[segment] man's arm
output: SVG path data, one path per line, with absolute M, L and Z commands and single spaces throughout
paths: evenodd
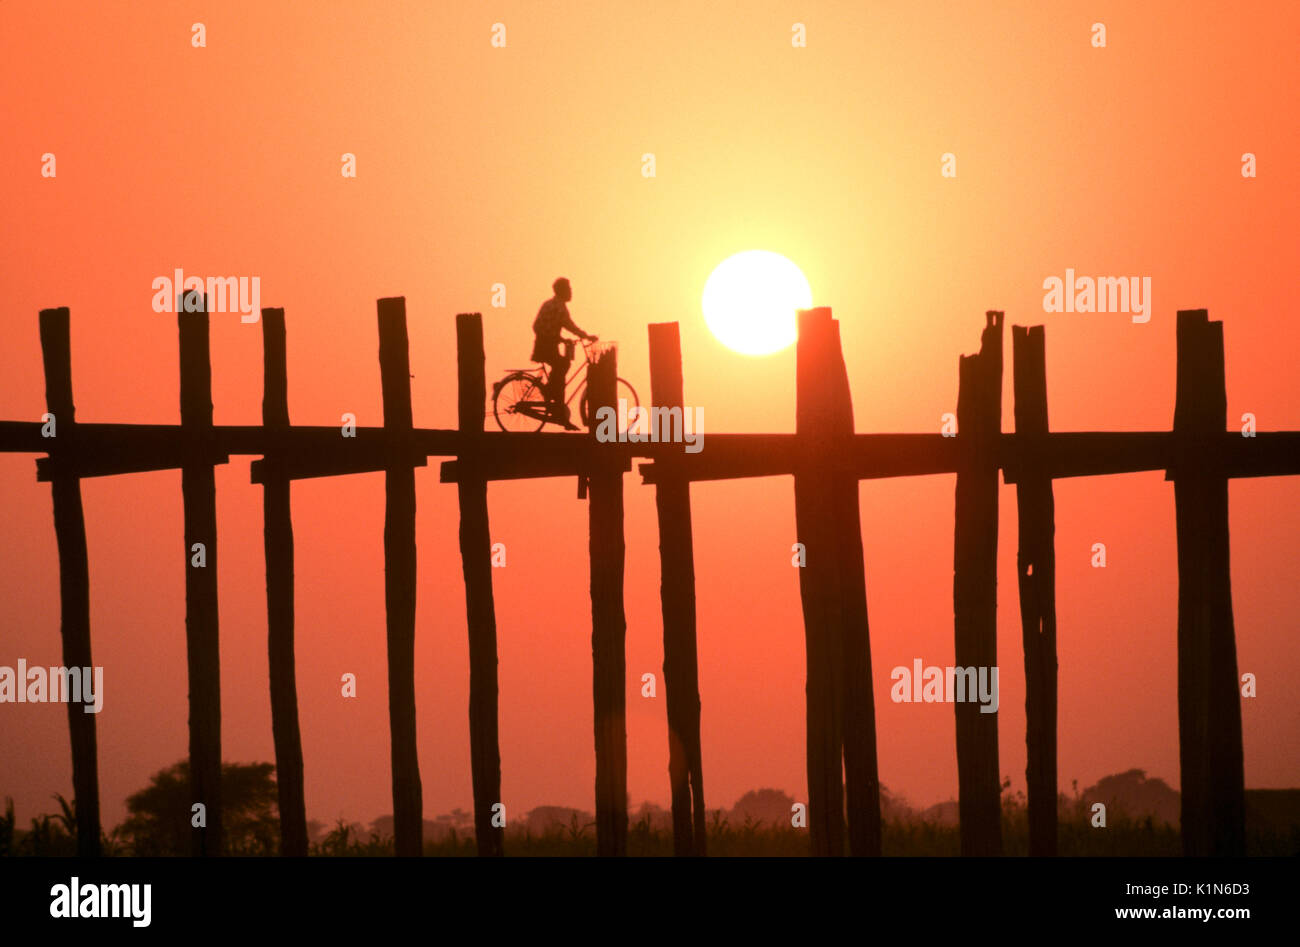
M 590 339 L 592 336 L 577 326 L 573 321 L 566 307 L 565 306 L 561 327 L 578 336 L 584 339 Z

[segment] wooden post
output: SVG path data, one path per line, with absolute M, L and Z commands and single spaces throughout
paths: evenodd
M 269 673 L 273 736 L 275 748 L 282 856 L 307 856 L 308 850 L 304 789 L 304 771 L 296 688 L 295 644 L 294 549 L 289 478 L 283 467 L 284 455 L 269 454 L 263 467 L 264 545 L 267 591 Z M 283 308 L 264 308 L 261 313 L 264 343 L 264 374 L 263 425 L 269 430 L 288 430 L 286 327 Z
M 1054 538 L 1054 500 L 1052 480 L 1034 468 L 1043 461 L 1043 450 L 1034 439 L 1048 434 L 1044 331 L 1042 325 L 1030 327 L 1012 327 L 1015 431 L 1021 448 L 1021 469 L 1017 483 L 1018 537 L 1018 582 L 1026 683 L 1026 720 L 1029 854 L 1035 857 L 1057 855 L 1057 677 Z
M 412 461 L 410 439 L 413 428 L 408 345 L 404 297 L 378 299 L 379 350 L 385 430 L 389 437 L 384 538 L 389 700 L 395 847 L 398 856 L 422 855 L 422 790 L 418 762 L 414 670 L 416 565 L 414 465 Z
M 796 432 L 800 445 L 794 481 L 797 538 L 807 562 L 799 571 L 800 591 L 805 624 L 808 811 L 811 851 L 816 856 L 841 856 L 844 850 L 843 743 L 844 688 L 844 618 L 837 543 L 832 469 L 835 446 L 835 398 L 830 384 L 834 331 L 829 308 L 817 308 L 798 312 Z
M 59 559 L 62 653 L 64 667 L 93 669 L 90 633 L 88 559 L 84 514 L 78 475 L 65 470 L 51 478 L 54 521 Z M 50 441 L 52 453 L 76 449 L 75 415 L 71 380 L 70 309 L 63 307 L 39 312 L 39 328 L 45 372 L 47 409 L 54 418 L 54 437 Z M 101 836 L 98 792 L 96 714 L 86 713 L 84 704 L 68 701 L 67 706 L 71 747 L 78 856 L 93 857 L 101 855 Z
M 997 666 L 996 569 L 998 518 L 998 443 L 1000 438 L 1003 313 L 989 311 L 978 355 L 960 357 L 958 411 L 959 441 L 964 445 L 957 477 L 955 508 L 954 576 L 955 658 L 957 668 L 993 669 Z M 981 704 L 966 693 L 965 700 L 954 702 L 959 783 L 959 813 L 962 855 L 1001 855 L 1000 776 L 998 762 L 997 713 L 983 713 Z
M 656 505 L 659 535 L 664 646 L 663 668 L 669 736 L 669 758 L 675 856 L 707 855 L 706 816 L 702 789 L 701 710 L 698 675 L 695 581 L 689 480 L 671 475 L 674 454 L 660 456 L 660 475 L 656 481 Z M 678 323 L 650 324 L 649 337 L 652 407 L 679 412 L 685 425 L 682 363 Z
M 598 855 L 621 856 L 627 853 L 628 804 L 627 781 L 625 617 L 623 597 L 625 545 L 623 529 L 622 465 L 597 451 L 588 476 L 590 583 L 592 610 L 593 691 L 596 762 L 596 818 Z M 593 423 L 604 406 L 616 411 L 616 351 L 611 347 L 601 353 L 588 370 L 588 387 Z M 593 438 L 598 425 L 592 424 Z
M 836 514 L 830 524 L 835 531 L 841 605 L 841 670 L 843 693 L 843 747 L 850 853 L 856 856 L 880 856 L 882 843 L 879 782 L 864 559 L 862 544 L 858 477 L 837 464 L 829 489 Z M 833 434 L 849 444 L 855 431 L 850 390 L 837 321 L 831 320 L 826 380 L 832 399 Z M 841 462 L 845 452 L 837 450 L 830 456 Z
M 847 794 L 850 853 L 857 855 L 881 854 L 880 799 L 864 565 L 857 477 L 845 464 L 846 448 L 853 435 L 852 402 L 837 323 L 825 307 L 800 312 L 797 363 L 797 431 L 800 447 L 795 477 L 797 531 L 808 561 L 799 572 L 807 652 L 807 730 L 810 838 L 814 855 L 843 854 L 844 802 Z
M 465 586 L 470 668 L 469 712 L 472 778 L 477 845 L 480 856 L 504 855 L 504 829 L 492 826 L 493 805 L 501 801 L 501 770 L 498 731 L 498 660 L 486 481 L 476 466 L 477 454 L 469 447 L 470 439 L 482 433 L 486 398 L 482 318 L 480 313 L 463 313 L 456 315 L 459 429 L 465 436 L 465 448 L 459 456 L 457 487 L 460 513 L 459 540 Z
M 186 455 L 182 469 L 185 556 L 187 653 L 189 690 L 189 734 L 191 803 L 204 805 L 206 825 L 192 828 L 192 854 L 198 857 L 222 855 L 224 844 L 221 786 L 221 733 L 216 506 L 212 438 L 213 417 L 207 300 L 195 290 L 183 294 L 183 303 L 178 309 L 181 419 Z
M 1226 423 L 1223 323 L 1208 321 L 1207 310 L 1189 310 L 1177 312 L 1177 385 L 1174 432 L 1182 437 L 1180 463 L 1167 475 L 1174 479 L 1178 552 L 1178 675 L 1182 837 L 1185 856 L 1236 856 L 1245 855 L 1244 774 L 1239 687 L 1231 597 L 1227 479 L 1213 449 L 1202 447 L 1223 434 Z

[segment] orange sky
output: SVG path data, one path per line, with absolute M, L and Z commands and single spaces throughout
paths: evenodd
M 44 410 L 37 310 L 71 306 L 74 386 L 79 421 L 178 422 L 176 316 L 152 312 L 152 279 L 172 273 L 260 276 L 263 304 L 287 309 L 291 417 L 297 424 L 380 423 L 375 298 L 407 297 L 416 425 L 455 427 L 454 313 L 483 311 L 489 376 L 527 361 L 532 317 L 558 274 L 573 280 L 575 322 L 620 344 L 619 371 L 648 396 L 646 323 L 680 320 L 688 403 L 706 408 L 706 432 L 794 430 L 794 350 L 755 360 L 726 351 L 705 328 L 698 299 L 711 268 L 734 251 L 761 247 L 791 257 L 840 322 L 859 431 L 933 431 L 955 406 L 958 355 L 976 350 L 986 308 L 1004 309 L 1011 324 L 1046 323 L 1050 418 L 1054 430 L 1167 430 L 1174 400 L 1174 310 L 1202 306 L 1225 325 L 1229 421 L 1253 411 L 1262 429 L 1300 429 L 1295 328 L 1297 6 L 1168 3 L 800 3 L 0 4 L 0 94 L 7 134 L 0 155 L 1 418 L 36 420 Z M 1061 788 L 1136 766 L 1178 785 L 1173 487 L 1152 473 L 1056 484 Z M 693 487 L 706 803 L 725 806 L 759 785 L 805 793 L 802 616 L 789 547 L 794 540 L 792 481 L 779 478 Z M 493 540 L 507 543 L 508 567 L 494 571 L 500 657 L 503 796 L 511 815 L 543 803 L 594 807 L 586 511 L 566 479 L 490 487 Z M 299 682 L 309 817 L 368 820 L 390 810 L 382 556 L 383 476 L 376 474 L 294 484 Z M 94 658 L 106 667 L 105 708 L 97 720 L 105 823 L 122 818 L 125 796 L 187 751 L 180 473 L 170 472 L 85 481 Z M 952 476 L 863 483 L 861 493 L 882 782 L 921 805 L 956 796 L 953 708 L 888 701 L 892 666 L 952 663 Z M 1232 577 L 1240 669 L 1259 675 L 1259 696 L 1242 705 L 1247 787 L 1300 786 L 1295 560 L 1300 482 L 1268 478 L 1231 485 Z M 426 814 L 469 805 L 468 663 L 454 487 L 438 484 L 437 461 L 417 472 L 419 567 L 417 646 L 418 729 Z M 271 760 L 260 493 L 240 456 L 218 471 L 224 758 Z M 57 562 L 48 485 L 36 483 L 32 455 L 0 455 L 0 663 L 59 663 Z M 639 697 L 639 676 L 662 665 L 653 492 L 626 479 L 629 791 L 633 800 L 668 801 L 665 703 Z M 13 795 L 23 822 L 72 783 L 63 707 L 0 705 L 0 795 Z M 1024 788 L 1023 670 L 1015 586 L 1015 496 L 1002 489 L 999 626 L 1001 771 Z M 261 327 L 212 317 L 215 422 L 260 422 Z M 1122 314 L 1044 314 L 1042 280 L 1070 268 L 1082 274 L 1151 276 L 1155 313 L 1145 326 Z M 342 673 L 358 674 L 358 699 L 339 696 Z M 1089 567 L 1092 543 L 1107 543 L 1108 568 Z M 1241 177 L 1242 153 L 1258 155 L 1258 178 Z M 942 153 L 956 154 L 957 178 L 940 177 Z M 357 179 L 340 175 L 342 153 L 357 155 Z M 808 48 L 791 48 L 794 22 L 807 25 Z M 1106 24 L 1107 48 L 1092 48 L 1090 25 Z M 190 46 L 192 23 L 206 24 L 207 48 Z M 57 178 L 40 177 L 43 153 L 56 154 Z M 490 46 L 492 23 L 506 24 L 507 47 Z M 641 177 L 643 153 L 656 154 L 657 178 Z M 507 307 L 490 308 L 496 282 L 507 285 Z M 1012 429 L 1009 366 L 1003 424 Z

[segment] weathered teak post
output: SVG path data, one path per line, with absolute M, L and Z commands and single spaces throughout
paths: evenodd
M 1048 430 L 1044 328 L 1040 325 L 1031 327 L 1012 326 L 1015 432 L 1020 455 L 1017 476 L 1018 544 L 1017 568 L 1026 682 L 1028 822 L 1030 856 L 1057 855 L 1057 673 L 1054 538 L 1054 498 L 1051 478 L 1042 468 Z
M 881 836 L 878 779 L 865 586 L 857 478 L 847 465 L 847 449 L 853 434 L 852 405 L 837 325 L 828 307 L 799 311 L 798 318 L 796 434 L 799 444 L 794 476 L 797 536 L 806 562 L 799 571 L 807 656 L 807 753 L 810 841 L 813 855 L 841 855 L 844 851 L 844 808 L 846 787 L 848 795 L 850 851 L 856 855 L 880 855 Z
M 262 469 L 265 559 L 267 594 L 269 671 L 272 724 L 275 752 L 282 856 L 307 856 L 308 850 L 304 789 L 304 771 L 296 688 L 295 645 L 294 550 L 290 494 L 291 481 L 281 452 L 268 451 Z M 264 375 L 263 424 L 268 432 L 286 432 L 290 426 L 287 396 L 287 363 L 285 318 L 283 308 L 266 308 L 261 311 L 264 346 Z
M 796 365 L 796 432 L 800 445 L 794 481 L 797 542 L 804 560 L 799 575 L 806 644 L 806 740 L 808 792 L 808 819 L 812 855 L 843 855 L 842 713 L 843 707 L 841 608 L 832 524 L 835 515 L 828 486 L 830 457 L 833 450 L 831 397 L 825 382 L 830 354 L 831 322 L 828 309 L 799 311 Z
M 593 695 L 596 762 L 596 818 L 598 855 L 622 856 L 627 854 L 628 801 L 627 796 L 626 678 L 625 642 L 626 626 L 623 596 L 625 548 L 623 514 L 623 464 L 616 457 L 608 456 L 593 444 L 588 477 L 590 584 L 592 607 Z M 611 345 L 599 354 L 587 372 L 593 441 L 602 407 L 616 411 L 616 350 Z
M 192 290 L 183 294 L 183 302 L 178 307 L 181 424 L 184 455 L 182 469 L 186 591 L 186 618 L 189 695 L 189 742 L 192 803 L 204 805 L 206 825 L 192 828 L 192 855 L 200 856 L 222 855 L 224 843 L 221 789 L 221 733 L 216 510 L 209 328 L 206 297 Z
M 843 745 L 842 609 L 830 482 L 834 443 L 833 396 L 827 383 L 831 358 L 832 322 L 828 308 L 799 311 L 796 365 L 796 434 L 801 444 L 794 478 L 796 534 L 803 560 L 799 572 L 801 601 L 805 625 L 806 663 L 806 738 L 809 828 L 812 855 L 843 855 L 844 828 L 842 767 Z
M 389 699 L 395 846 L 398 856 L 422 855 L 422 789 L 418 764 L 414 670 L 416 563 L 415 524 L 415 490 L 412 436 L 413 420 L 409 377 L 409 355 L 404 296 L 378 300 L 379 348 L 385 433 L 387 437 L 386 502 L 384 540 Z
M 1244 769 L 1234 627 L 1231 599 L 1227 478 L 1214 443 L 1226 430 L 1226 402 L 1223 323 L 1208 321 L 1207 310 L 1185 310 L 1177 312 L 1177 383 L 1174 431 L 1178 438 L 1178 464 L 1166 474 L 1174 480 L 1178 555 L 1178 675 L 1181 790 L 1181 829 L 1184 852 L 1190 856 L 1245 855 Z
M 45 372 L 47 410 L 53 417 L 53 436 L 50 440 L 53 457 L 68 456 L 68 461 L 54 468 L 51 478 L 54 522 L 59 559 L 62 653 L 64 667 L 93 669 L 90 635 L 88 557 L 80 479 L 75 467 L 76 427 L 71 377 L 70 309 L 63 307 L 40 311 L 39 328 Z M 72 761 L 78 856 L 89 857 L 101 855 L 101 836 L 98 792 L 96 714 L 86 713 L 82 703 L 67 701 Z
M 498 729 L 498 660 L 486 481 L 475 442 L 482 440 L 486 394 L 484 372 L 485 359 L 481 313 L 461 313 L 456 316 L 458 383 L 458 414 L 462 443 L 457 481 L 460 515 L 459 541 L 465 586 L 470 668 L 469 714 L 473 795 L 478 853 L 484 856 L 504 855 L 503 828 L 493 826 L 493 805 L 500 802 L 501 774 Z
M 664 683 L 667 708 L 675 856 L 707 855 L 706 819 L 702 783 L 702 755 L 700 733 L 701 704 L 699 691 L 694 563 L 689 480 L 673 474 L 675 451 L 658 456 L 655 484 L 661 571 L 661 598 L 664 644 Z M 666 424 L 676 423 L 684 431 L 685 417 L 681 349 L 677 322 L 648 325 L 652 407 L 668 412 Z
M 831 432 L 845 445 L 832 455 L 837 462 L 830 485 L 831 502 L 836 514 L 832 522 L 841 597 L 841 672 L 843 692 L 843 747 L 850 853 L 856 856 L 880 856 L 882 843 L 879 782 L 864 559 L 862 544 L 858 477 L 842 464 L 855 431 L 851 395 L 837 321 L 831 319 L 826 382 L 832 398 Z
M 958 668 L 991 668 L 997 667 L 996 580 L 1002 361 L 1003 312 L 988 311 L 979 354 L 959 358 L 958 437 L 962 447 L 955 497 L 954 581 L 955 661 Z M 1001 855 L 1000 777 L 998 763 L 997 713 L 983 713 L 977 695 L 955 701 L 961 847 L 962 855 Z

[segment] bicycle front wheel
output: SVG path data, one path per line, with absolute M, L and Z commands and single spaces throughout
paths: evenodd
M 537 377 L 526 372 L 514 372 L 497 383 L 493 403 L 493 414 L 502 432 L 538 432 L 546 423 L 547 407 L 543 393 L 539 386 Z
M 628 409 L 639 406 L 639 400 L 635 390 L 630 383 L 621 377 L 617 379 L 614 409 L 618 409 L 618 400 L 624 400 Z M 589 388 L 585 383 L 580 398 L 580 417 L 584 427 L 591 428 L 591 411 L 589 403 Z M 626 418 L 618 418 L 618 429 L 620 433 L 627 429 Z

